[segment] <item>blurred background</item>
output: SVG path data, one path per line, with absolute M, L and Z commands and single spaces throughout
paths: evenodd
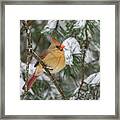
M 43 51 L 49 47 L 50 43 L 51 42 L 47 39 L 49 35 L 57 40 L 62 43 L 64 42 L 69 48 L 69 51 L 66 51 L 65 53 L 67 57 L 66 67 L 61 71 L 58 73 L 53 75 L 56 80 L 58 85 L 60 86 L 64 93 L 68 101 L 69 100 L 98 100 L 100 97 L 100 60 L 100 21 L 98 20 L 28 20 L 28 26 L 30 26 L 31 37 L 32 43 L 32 49 L 38 54 L 42 53 Z M 26 49 L 27 35 L 26 30 L 24 26 L 24 20 L 20 20 L 20 57 L 21 55 L 20 62 L 20 99 L 23 100 L 61 100 L 62 98 L 59 92 L 56 87 L 47 75 L 45 74 L 37 78 L 37 80 L 33 86 L 32 89 L 27 92 L 26 96 L 24 96 L 24 92 L 22 88 L 25 83 L 25 78 L 27 58 Z M 29 77 L 33 73 L 35 69 L 34 65 L 36 62 L 35 58 L 32 58 L 30 63 L 29 66 Z

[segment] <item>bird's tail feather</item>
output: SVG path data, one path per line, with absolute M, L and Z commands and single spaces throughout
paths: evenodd
M 37 75 L 36 77 L 34 73 L 29 80 L 28 78 L 28 80 L 23 87 L 24 91 L 27 87 L 27 91 L 28 90 L 32 87 L 35 82 L 37 78 Z

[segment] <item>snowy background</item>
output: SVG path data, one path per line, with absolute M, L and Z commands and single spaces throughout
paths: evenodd
M 100 21 L 98 20 L 45 20 L 39 21 L 29 21 L 31 27 L 31 31 L 32 47 L 36 52 L 40 54 L 41 52 L 49 47 L 50 43 L 48 39 L 49 35 L 53 36 L 52 37 L 57 39 L 57 40 L 65 45 L 64 52 L 65 56 L 66 66 L 63 70 L 56 74 L 55 75 L 55 79 L 56 79 L 59 86 L 63 89 L 64 93 L 68 100 L 85 100 L 94 99 L 98 100 L 100 97 L 100 66 L 99 62 L 100 56 Z M 38 77 L 36 82 L 33 86 L 28 92 L 26 96 L 23 96 L 24 92 L 22 88 L 25 83 L 25 76 L 27 59 L 26 52 L 25 53 L 26 48 L 25 43 L 27 35 L 23 26 L 23 22 L 21 19 L 20 25 L 21 29 L 20 30 L 20 50 L 21 54 L 20 67 L 20 93 L 21 99 L 30 100 L 48 100 L 52 99 L 53 100 L 58 99 L 56 100 L 61 100 L 62 98 L 56 87 L 50 79 L 46 74 L 44 74 Z M 31 76 L 35 69 L 34 64 L 36 63 L 36 59 L 34 58 L 33 57 L 29 65 L 29 76 Z M 82 86 L 81 88 L 81 84 L 83 84 Z

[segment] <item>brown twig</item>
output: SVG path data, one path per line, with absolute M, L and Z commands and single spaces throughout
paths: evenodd
M 31 21 L 26 21 L 22 20 L 22 28 L 25 28 L 21 30 L 24 30 L 21 32 L 25 31 L 26 32 L 26 36 L 27 36 L 25 41 L 25 45 L 26 51 L 25 49 L 26 58 L 26 62 L 27 66 L 26 64 L 25 77 L 25 85 L 24 92 L 22 96 L 22 97 L 24 100 L 27 94 L 27 88 L 26 84 L 29 76 L 29 65 L 31 61 L 32 57 L 31 50 L 32 50 L 32 46 L 31 31 L 31 24 L 29 24 L 33 21 L 29 22 Z
M 86 20 L 85 31 L 86 39 L 84 43 L 83 42 L 84 47 L 83 45 L 83 51 L 82 64 L 82 71 L 81 82 L 80 87 L 78 93 L 78 99 L 80 96 L 80 92 L 82 88 L 84 82 L 85 74 L 85 65 L 84 67 L 85 63 L 86 50 L 88 49 L 89 45 L 88 35 L 87 30 L 88 30 L 87 27 L 87 22 Z
M 31 32 L 31 24 L 30 26 L 29 21 L 23 21 L 23 24 L 26 31 L 26 37 L 27 35 L 26 39 L 26 43 L 25 41 L 26 45 L 26 51 L 25 51 L 27 59 L 26 60 L 26 64 L 27 64 L 26 68 L 25 79 L 26 83 L 25 81 L 25 89 L 24 89 L 26 93 L 27 89 L 27 88 L 26 84 L 29 76 L 29 65 L 31 61 L 32 57 L 31 51 L 32 49 L 32 45 Z

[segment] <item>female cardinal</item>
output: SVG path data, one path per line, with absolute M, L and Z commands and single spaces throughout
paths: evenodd
M 50 41 L 51 39 L 51 44 L 47 50 L 43 52 L 40 56 L 42 60 L 47 67 L 49 69 L 50 73 L 56 73 L 63 69 L 65 66 L 65 60 L 63 48 L 66 47 L 55 39 L 51 38 Z M 44 70 L 42 65 L 38 62 L 37 62 L 35 66 L 36 67 L 35 71 L 31 77 L 31 78 L 27 80 L 27 83 L 26 81 L 24 88 L 23 86 L 24 90 L 26 87 L 28 91 L 31 87 L 32 87 L 36 80 L 38 76 L 42 75 Z

